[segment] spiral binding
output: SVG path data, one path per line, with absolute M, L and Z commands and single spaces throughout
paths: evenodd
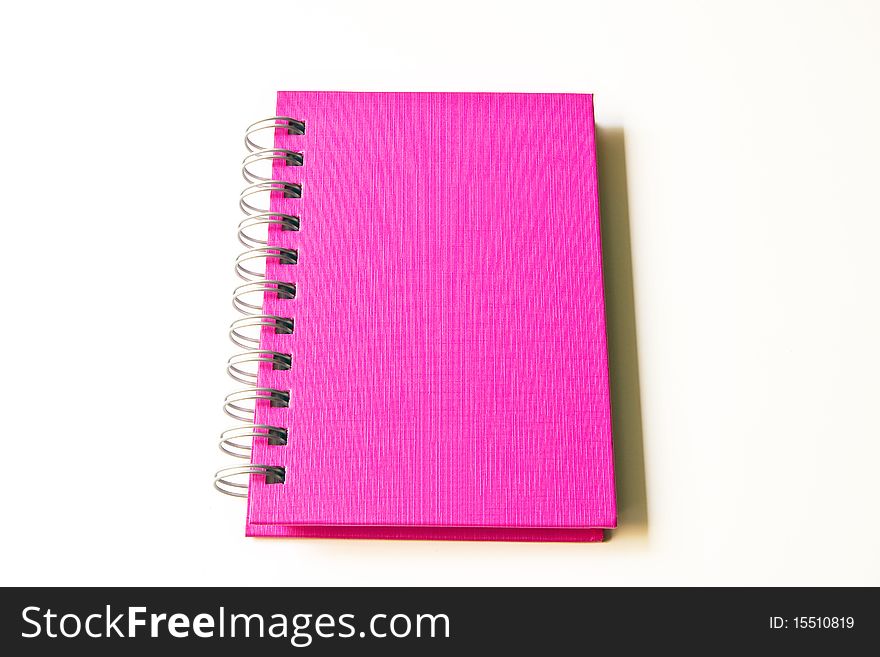
M 282 467 L 259 465 L 248 465 L 246 466 L 234 466 L 221 469 L 215 473 L 214 485 L 216 489 L 225 494 L 237 497 L 247 497 L 247 483 L 234 482 L 231 478 L 254 475 L 263 475 L 269 483 L 284 483 L 286 470 Z
M 234 289 L 232 305 L 243 317 L 233 321 L 229 328 L 229 339 L 243 351 L 232 356 L 227 363 L 227 372 L 232 379 L 248 387 L 227 394 L 223 407 L 225 414 L 243 424 L 221 433 L 219 447 L 223 453 L 241 459 L 251 459 L 253 440 L 264 439 L 271 445 L 286 445 L 288 438 L 287 428 L 254 423 L 254 414 L 258 400 L 265 400 L 275 407 L 288 407 L 291 393 L 273 388 L 256 387 L 259 365 L 266 365 L 276 370 L 290 370 L 293 364 L 291 355 L 260 349 L 260 331 L 267 326 L 277 333 L 293 333 L 294 319 L 262 314 L 263 296 L 266 292 L 274 293 L 284 300 L 296 297 L 296 284 L 288 282 L 268 279 L 265 272 L 256 268 L 255 261 L 275 259 L 282 265 L 297 265 L 299 254 L 297 250 L 272 246 L 255 234 L 256 229 L 277 225 L 282 230 L 299 230 L 299 217 L 270 211 L 269 202 L 272 192 L 279 192 L 286 198 L 299 198 L 302 193 L 301 185 L 261 175 L 255 170 L 259 165 L 281 160 L 288 166 L 303 166 L 303 152 L 260 145 L 256 140 L 258 134 L 285 128 L 289 134 L 302 135 L 305 131 L 305 122 L 293 118 L 276 116 L 261 120 L 248 127 L 244 139 L 248 154 L 242 162 L 242 176 L 248 184 L 241 193 L 238 205 L 245 216 L 238 225 L 238 241 L 247 248 L 235 259 L 235 274 L 245 282 Z M 221 469 L 215 473 L 214 487 L 222 493 L 236 497 L 247 497 L 248 480 L 255 475 L 265 477 L 266 483 L 285 483 L 285 467 L 250 463 Z

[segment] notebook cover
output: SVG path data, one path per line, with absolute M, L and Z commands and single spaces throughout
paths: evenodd
M 271 210 L 300 216 L 300 231 L 270 230 L 270 243 L 299 250 L 297 265 L 267 262 L 267 278 L 296 282 L 295 299 L 266 295 L 263 312 L 295 318 L 294 332 L 285 336 L 264 328 L 260 348 L 292 354 L 293 368 L 284 372 L 261 366 L 257 385 L 291 391 L 288 409 L 257 403 L 256 423 L 288 427 L 288 445 L 254 443 L 253 462 L 286 467 L 285 483 L 268 485 L 262 477 L 252 477 L 248 501 L 248 535 L 601 541 L 602 529 L 616 524 L 605 320 L 592 95 L 571 94 L 279 92 L 277 114 L 306 121 L 305 135 L 276 131 L 275 146 L 303 152 L 303 167 L 274 163 L 273 178 L 302 184 L 302 198 L 272 197 Z

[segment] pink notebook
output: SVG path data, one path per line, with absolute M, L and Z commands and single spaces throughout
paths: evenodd
M 246 257 L 239 257 L 238 272 L 246 281 L 237 293 L 238 337 L 257 329 L 232 372 L 253 385 L 227 398 L 227 412 L 246 422 L 236 436 L 253 440 L 246 448 L 251 465 L 239 469 L 247 486 L 247 535 L 257 536 L 556 541 L 598 541 L 616 522 L 616 512 L 593 107 L 589 94 L 279 92 L 276 118 L 252 126 L 242 208 Z M 262 240 L 252 237 L 261 226 L 267 228 Z

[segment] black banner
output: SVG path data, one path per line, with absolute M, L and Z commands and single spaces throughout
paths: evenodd
M 275 654 L 355 654 L 366 650 L 392 654 L 449 654 L 458 650 L 585 654 L 598 650 L 628 652 L 640 646 L 703 650 L 777 648 L 849 650 L 874 644 L 880 637 L 875 589 L 632 589 L 453 589 L 277 588 L 269 581 L 262 588 L 152 589 L 99 588 L 3 589 L 1 646 L 42 653 L 80 649 L 92 654 L 115 654 L 137 644 L 175 655 L 201 648 L 216 654 L 239 653 L 248 647 L 273 650 Z

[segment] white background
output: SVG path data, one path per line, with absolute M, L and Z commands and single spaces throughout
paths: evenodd
M 0 22 L 2 159 L 2 296 L 2 584 L 880 584 L 880 382 L 880 38 L 880 4 L 867 2 L 539 2 L 324 2 L 168 4 L 4 3 Z M 599 131 L 622 527 L 600 545 L 254 540 L 243 537 L 245 505 L 211 489 L 213 470 L 229 462 L 215 446 L 227 423 L 220 402 L 235 386 L 224 373 L 232 286 L 243 127 L 273 113 L 277 90 L 594 91 Z

